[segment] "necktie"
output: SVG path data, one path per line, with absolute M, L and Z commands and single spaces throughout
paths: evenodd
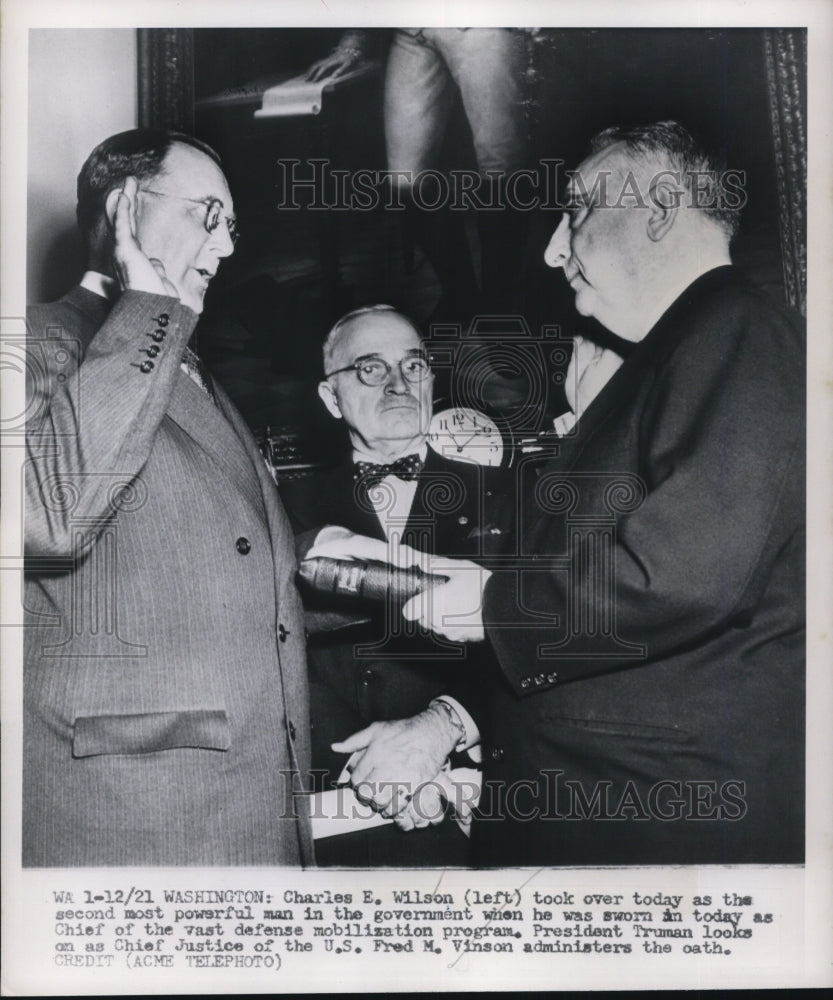
M 182 365 L 189 376 L 209 397 L 216 405 L 216 399 L 213 386 L 213 382 L 210 374 L 202 361 L 190 348 L 186 347 L 182 359 Z
M 413 480 L 417 478 L 421 470 L 423 464 L 419 455 L 415 453 L 400 458 L 389 464 L 383 464 L 361 461 L 355 462 L 354 480 L 360 481 L 365 488 L 370 488 L 383 480 L 386 476 L 393 475 L 403 480 Z

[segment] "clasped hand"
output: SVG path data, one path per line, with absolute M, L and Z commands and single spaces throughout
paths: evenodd
M 409 830 L 439 823 L 444 818 L 445 808 L 441 800 L 438 776 L 459 738 L 459 733 L 451 723 L 447 714 L 441 707 L 432 706 L 415 716 L 400 720 L 375 722 L 344 740 L 332 745 L 333 751 L 351 754 L 341 775 L 340 782 L 349 782 L 359 800 L 370 804 L 386 818 L 392 818 L 401 829 Z

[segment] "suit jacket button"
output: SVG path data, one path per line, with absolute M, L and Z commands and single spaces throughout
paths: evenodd
M 161 343 L 165 339 L 166 333 L 164 330 L 158 329 L 151 334 L 151 340 L 157 343 Z
M 529 677 L 525 677 L 520 680 L 520 685 L 522 689 L 526 689 L 531 685 L 531 680 Z
M 283 623 L 279 623 L 278 629 L 277 631 L 280 642 L 285 642 L 287 637 L 290 633 L 285 627 Z
M 166 312 L 162 312 L 156 320 L 159 326 L 166 326 L 169 321 L 169 316 Z
M 545 683 L 545 677 L 543 674 L 539 674 L 534 677 L 535 684 L 540 686 Z
M 503 748 L 499 747 L 494 747 L 491 751 L 491 756 L 493 760 L 498 761 L 504 756 L 504 752 Z
M 237 550 L 241 555 L 245 555 L 249 553 L 251 549 L 251 543 L 246 537 L 242 536 L 236 540 L 235 545 Z
M 296 738 L 296 730 L 293 722 L 290 720 L 288 729 L 290 738 L 293 742 Z
M 555 684 L 558 679 L 558 674 L 554 672 L 547 675 L 547 681 L 551 684 Z
M 139 366 L 140 371 L 143 373 L 150 373 L 154 368 L 154 364 L 151 360 L 147 360 L 142 362 Z
M 462 526 L 467 525 L 469 520 L 467 516 L 462 515 L 457 518 L 457 523 Z

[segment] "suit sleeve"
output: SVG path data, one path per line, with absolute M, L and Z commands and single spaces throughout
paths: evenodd
M 117 509 L 120 491 L 138 476 L 147 460 L 179 372 L 183 350 L 197 322 L 196 314 L 173 298 L 128 290 L 121 296 L 83 355 L 78 341 L 66 340 L 70 361 L 57 372 L 44 365 L 30 370 L 27 409 L 33 416 L 27 429 L 25 481 L 25 548 L 28 556 L 77 556 L 72 522 L 78 519 L 103 527 Z M 39 336 L 45 317 L 38 306 L 29 313 L 30 337 Z M 84 532 L 89 547 L 94 542 L 95 532 Z
M 616 632 L 624 641 L 643 648 L 640 657 L 612 654 L 599 634 L 570 634 L 575 608 L 598 608 L 598 580 L 581 568 L 588 565 L 588 552 L 579 548 L 565 569 L 546 568 L 547 556 L 564 556 L 563 517 L 541 513 L 534 528 L 538 569 L 494 573 L 486 585 L 484 603 L 488 635 L 507 680 L 517 695 L 537 693 L 558 684 L 622 667 L 645 665 L 719 635 L 721 630 L 750 621 L 776 561 L 789 548 L 796 553 L 803 517 L 804 459 L 803 405 L 804 383 L 803 345 L 798 331 L 779 314 L 747 302 L 727 308 L 721 304 L 660 365 L 629 430 L 637 436 L 642 501 L 616 521 L 609 566 Z M 559 625 L 534 625 L 527 610 L 560 615 Z M 554 644 L 562 644 L 559 658 L 547 657 Z M 621 430 L 613 425 L 607 432 L 616 436 Z M 599 472 L 617 473 L 610 464 Z

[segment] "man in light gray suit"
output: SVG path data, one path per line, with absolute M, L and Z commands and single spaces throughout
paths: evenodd
M 60 301 L 30 310 L 30 396 L 25 480 L 26 612 L 24 683 L 23 863 L 27 866 L 176 865 L 306 865 L 313 860 L 302 778 L 309 770 L 309 728 L 302 611 L 294 586 L 294 542 L 271 479 L 243 419 L 187 346 L 220 261 L 232 253 L 236 230 L 231 196 L 214 150 L 186 135 L 135 129 L 107 139 L 93 151 L 78 176 L 78 220 L 87 245 L 87 270 L 80 284 Z

